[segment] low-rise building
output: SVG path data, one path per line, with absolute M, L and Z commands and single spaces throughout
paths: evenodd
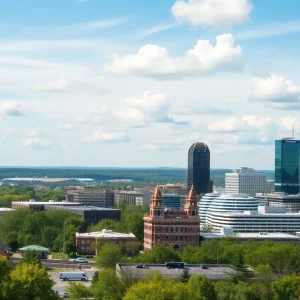
M 33 210 L 38 212 L 40 211 L 44 211 L 46 206 L 53 205 L 58 205 L 61 207 L 65 207 L 78 206 L 81 204 L 79 203 L 70 202 L 62 201 L 62 202 L 50 200 L 48 202 L 36 201 L 32 199 L 28 201 L 13 201 L 11 206 L 12 206 L 13 209 L 22 208 L 29 208 Z
M 255 197 L 259 200 L 261 204 L 274 207 L 280 206 L 284 206 L 288 212 L 299 212 L 300 210 L 300 194 L 296 195 L 289 195 L 283 192 L 275 192 L 273 193 L 257 193 Z
M 100 221 L 104 219 L 109 219 L 117 221 L 120 221 L 121 217 L 121 211 L 118 209 L 89 206 L 67 206 L 51 205 L 47 205 L 44 210 L 52 210 L 63 209 L 67 210 L 76 214 L 82 219 L 85 221 L 88 226 L 92 226 L 96 224 Z
M 76 244 L 77 254 L 83 255 L 87 254 L 98 255 L 98 249 L 100 242 L 106 242 L 122 244 L 129 242 L 136 241 L 136 237 L 131 233 L 121 233 L 115 232 L 111 230 L 104 229 L 100 232 L 80 233 L 76 233 Z
M 114 206 L 115 199 L 115 192 L 112 190 L 99 191 L 87 190 L 78 190 L 73 193 L 73 197 L 74 201 L 87 206 L 93 206 L 100 207 L 109 208 Z
M 143 268 L 139 268 L 137 264 L 130 264 L 120 263 L 116 265 L 116 270 L 117 274 L 125 278 L 136 280 L 141 280 L 149 276 L 155 272 L 160 272 L 164 278 L 168 278 L 172 277 L 179 280 L 183 270 L 177 269 L 171 269 L 167 268 L 165 264 L 148 264 Z M 227 265 L 219 264 L 215 264 L 205 265 L 206 267 L 199 265 L 186 264 L 185 267 L 187 267 L 191 275 L 201 274 L 213 281 L 229 279 L 234 270 Z
M 120 201 L 124 201 L 128 204 L 133 205 L 147 205 L 147 207 L 150 203 L 151 193 L 152 192 L 146 191 L 132 190 L 134 191 L 118 191 L 117 194 L 117 204 L 121 203 L 120 202 Z
M 74 193 L 78 191 L 79 190 L 84 190 L 84 187 L 78 186 L 67 186 L 69 187 L 65 187 L 66 195 L 66 199 L 64 199 L 68 202 L 74 202 Z

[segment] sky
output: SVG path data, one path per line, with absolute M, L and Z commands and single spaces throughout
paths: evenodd
M 46 1 L 32 0 L 22 1 L 1 1 L 0 10 L 0 139 L 1 143 L 0 166 L 75 166 L 108 167 L 187 167 L 187 153 L 190 146 L 197 141 L 205 142 L 210 147 L 212 168 L 236 168 L 244 166 L 260 169 L 274 169 L 274 140 L 291 136 L 294 125 L 296 138 L 300 139 L 300 60 L 299 56 L 300 36 L 300 0 L 177 0 L 126 1 L 122 0 L 58 0 Z

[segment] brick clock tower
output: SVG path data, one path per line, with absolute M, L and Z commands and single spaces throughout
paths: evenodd
M 150 214 L 144 216 L 144 250 L 148 250 L 160 244 L 172 246 L 176 250 L 183 250 L 186 245 L 191 245 L 198 246 L 200 242 L 200 219 L 198 209 L 198 198 L 193 186 L 192 186 L 185 203 L 184 210 L 175 210 L 165 209 L 162 196 L 159 187 L 157 186 L 151 199 L 150 210 Z

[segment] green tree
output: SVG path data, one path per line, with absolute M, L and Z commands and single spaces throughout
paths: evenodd
M 151 250 L 147 251 L 143 254 L 142 254 L 138 257 L 138 261 L 142 262 L 147 263 L 161 264 L 170 261 L 181 261 L 180 253 L 172 249 L 171 247 L 162 245 L 158 245 L 158 246 L 152 248 Z
M 300 278 L 295 275 L 289 275 L 291 276 L 286 276 L 284 277 L 280 280 L 274 281 L 271 286 L 272 286 L 273 296 L 274 294 L 274 300 L 298 300 L 300 295 L 299 292 L 299 283 L 300 285 L 299 279 Z
M 188 282 L 188 281 L 191 276 L 191 275 L 188 269 L 186 267 L 181 273 L 179 278 L 181 282 Z
M 187 285 L 191 295 L 194 295 L 194 300 L 216 300 L 217 298 L 214 286 L 205 276 L 198 274 L 199 275 L 194 275 L 189 278 L 188 283 Z
M 0 255 L 0 285 L 7 277 L 12 269 L 12 267 L 10 263 L 6 257 L 1 257 Z
M 82 283 L 78 283 L 70 282 L 67 287 L 66 289 L 69 294 L 69 299 L 74 300 L 87 299 L 85 298 L 92 297 L 92 293 L 91 289 L 87 287 L 83 284 Z
M 22 264 L 17 266 L 14 270 L 10 272 L 10 277 L 2 284 L 2 288 L 3 296 L 2 300 L 59 300 L 52 288 L 54 283 L 47 273 L 45 269 L 36 264 Z
M 127 287 L 125 282 L 123 278 L 117 276 L 116 271 L 113 269 L 103 269 L 103 270 L 99 272 L 97 280 L 96 279 L 92 286 L 93 295 L 95 300 L 100 300 L 104 299 L 109 300 L 121 300 L 125 292 Z
M 124 259 L 123 257 L 123 253 L 122 248 L 120 245 L 112 243 L 105 243 L 101 249 L 98 253 L 96 260 L 96 265 L 101 268 L 115 268 L 116 264 L 116 263 L 120 262 Z
M 143 219 L 144 213 L 135 213 L 131 214 L 127 214 L 125 218 L 125 224 L 127 231 L 133 233 L 139 241 L 143 241 L 144 237 L 144 221 Z
M 34 250 L 28 250 L 26 251 L 25 251 L 22 263 L 29 264 L 37 264 L 41 266 L 41 257 L 40 253 Z

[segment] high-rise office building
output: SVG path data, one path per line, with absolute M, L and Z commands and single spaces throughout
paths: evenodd
M 300 191 L 300 178 L 299 174 L 300 170 L 300 141 L 291 139 L 283 139 L 275 141 L 275 192 L 284 192 L 288 194 L 298 194 Z
M 208 147 L 205 143 L 200 142 L 196 142 L 189 148 L 188 155 L 188 190 L 190 190 L 193 185 L 197 195 L 202 194 L 208 193 L 212 192 L 213 183 L 210 179 L 210 151 Z
M 226 173 L 225 178 L 225 190 L 226 194 L 246 194 L 250 196 L 254 196 L 258 193 L 264 193 L 266 186 L 266 175 L 261 173 L 257 173 L 254 169 L 245 167 L 241 167 L 243 168 L 233 170 L 233 173 Z

